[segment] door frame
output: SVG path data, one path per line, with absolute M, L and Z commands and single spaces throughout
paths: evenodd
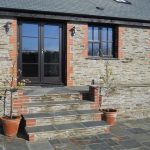
M 22 44 L 21 35 L 22 35 L 21 31 L 21 27 L 22 23 L 34 23 L 39 25 L 37 26 L 40 26 L 38 30 L 39 34 L 38 41 L 38 58 L 40 62 L 38 65 L 38 70 L 39 78 L 37 82 L 37 78 L 32 78 L 32 83 L 27 83 L 30 85 L 45 85 L 49 84 L 59 85 L 66 85 L 66 73 L 67 63 L 66 54 L 67 56 L 66 47 L 67 47 L 66 42 L 67 44 L 66 39 L 67 39 L 65 35 L 66 35 L 66 24 L 63 22 L 48 20 L 44 21 L 34 20 L 35 21 L 28 19 L 29 20 L 24 19 L 20 19 L 19 21 L 18 19 L 18 61 L 17 65 L 18 69 L 22 70 L 22 52 L 21 48 Z M 41 37 L 41 26 L 45 25 L 43 24 L 56 24 L 60 26 L 61 26 L 60 40 L 59 45 L 60 43 L 60 69 L 59 67 L 60 75 L 60 81 L 57 81 L 53 83 L 49 82 L 49 83 L 45 81 L 46 82 L 41 82 L 42 80 L 41 74 L 42 74 L 40 70 L 42 70 L 41 67 L 42 66 L 41 59 L 41 46 L 43 43 L 41 39 L 44 37 Z M 18 80 L 19 80 L 26 79 L 22 77 L 22 75 L 21 74 L 18 78 Z M 26 78 L 30 80 L 31 80 L 31 78 Z M 50 78 L 52 78 L 51 76 Z

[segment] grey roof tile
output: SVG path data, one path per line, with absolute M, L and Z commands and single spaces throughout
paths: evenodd
M 87 15 L 101 17 L 111 17 L 118 18 L 131 19 L 142 20 L 146 20 L 150 21 L 150 11 L 150 0 L 127 0 L 132 3 L 131 5 L 127 4 L 118 3 L 113 0 L 0 0 L 0 8 L 18 9 L 27 10 L 38 11 L 42 11 L 58 13 L 74 14 L 81 15 Z M 96 9 L 96 7 L 100 7 L 104 8 L 104 10 L 100 10 Z

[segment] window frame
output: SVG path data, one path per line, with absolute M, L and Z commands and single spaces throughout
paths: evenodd
M 117 58 L 117 45 L 118 37 L 116 33 L 117 33 L 117 29 L 115 25 L 98 24 L 88 24 L 88 57 L 91 58 L 100 58 L 109 59 L 113 59 Z M 107 51 L 108 49 L 108 43 L 113 43 L 112 44 L 112 48 L 111 53 L 113 54 L 109 55 L 102 55 L 100 51 L 100 48 L 102 43 L 107 43 Z M 102 41 L 101 37 L 101 33 L 99 32 L 101 32 L 100 28 L 107 28 L 107 41 Z M 95 56 L 94 54 L 93 56 L 93 46 L 95 43 L 99 43 L 99 55 Z M 97 41 L 94 40 L 94 28 L 97 27 L 98 27 L 98 34 L 99 40 Z M 108 33 L 109 35 L 108 30 L 110 27 L 112 30 L 112 41 L 110 42 L 108 40 Z M 92 27 L 92 40 L 89 40 L 89 27 Z M 89 55 L 89 43 L 93 44 L 92 45 L 92 55 Z M 110 53 L 109 51 L 108 53 Z

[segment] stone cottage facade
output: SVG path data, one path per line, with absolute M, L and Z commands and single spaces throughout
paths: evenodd
M 17 60 L 15 71 L 17 77 L 17 68 L 23 71 L 21 78 L 29 78 L 34 85 L 39 84 L 62 84 L 68 86 L 83 86 L 92 84 L 91 83 L 93 79 L 95 83 L 99 83 L 100 77 L 105 71 L 105 64 L 108 60 L 113 71 L 113 75 L 116 83 L 119 88 L 117 100 L 116 95 L 110 98 L 104 97 L 104 107 L 111 104 L 119 108 L 124 106 L 123 110 L 135 108 L 147 111 L 149 105 L 150 93 L 150 17 L 147 15 L 149 10 L 148 5 L 146 6 L 138 0 L 135 3 L 135 0 L 130 4 L 121 2 L 101 0 L 92 2 L 88 1 L 84 10 L 84 5 L 82 1 L 78 2 L 73 1 L 72 2 L 63 1 L 65 6 L 60 7 L 60 2 L 56 0 L 55 2 L 48 0 L 36 2 L 32 0 L 30 6 L 24 0 L 18 0 L 11 2 L 8 0 L 2 0 L 0 3 L 0 81 L 4 81 L 10 75 L 11 71 L 12 62 Z M 138 15 L 138 10 L 144 5 L 145 9 Z M 55 30 L 50 30 L 50 26 L 56 26 Z M 29 26 L 25 27 L 27 25 L 36 25 L 35 29 Z M 53 3 L 56 7 L 56 10 L 51 6 Z M 48 52 L 57 52 L 57 54 L 52 54 Z M 49 57 L 52 58 L 52 61 L 46 59 Z M 5 28 L 8 24 L 9 31 Z M 46 40 L 50 40 L 51 46 Z M 48 35 L 46 33 L 52 34 L 52 37 Z M 58 31 L 60 35 L 55 35 Z M 102 53 L 106 53 L 105 58 Z M 105 104 L 105 99 L 109 100 Z M 19 1 L 20 5 L 16 5 Z M 133 8 L 135 12 L 131 12 Z M 127 9 L 129 13 L 125 13 Z M 30 68 L 26 66 L 30 64 Z M 108 30 L 103 32 L 103 29 Z M 32 51 L 37 51 L 36 54 Z M 106 13 L 108 10 L 111 12 Z M 60 28 L 57 31 L 56 28 Z

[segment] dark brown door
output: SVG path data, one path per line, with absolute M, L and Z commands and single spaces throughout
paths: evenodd
M 39 83 L 44 84 L 46 83 L 59 84 L 62 82 L 61 61 L 62 41 L 61 43 L 62 37 L 61 39 L 62 33 L 62 26 L 59 24 L 51 24 L 53 23 L 48 24 L 36 23 L 32 23 L 22 22 L 20 25 L 20 68 L 22 71 L 21 79 L 28 79 L 33 83 Z

